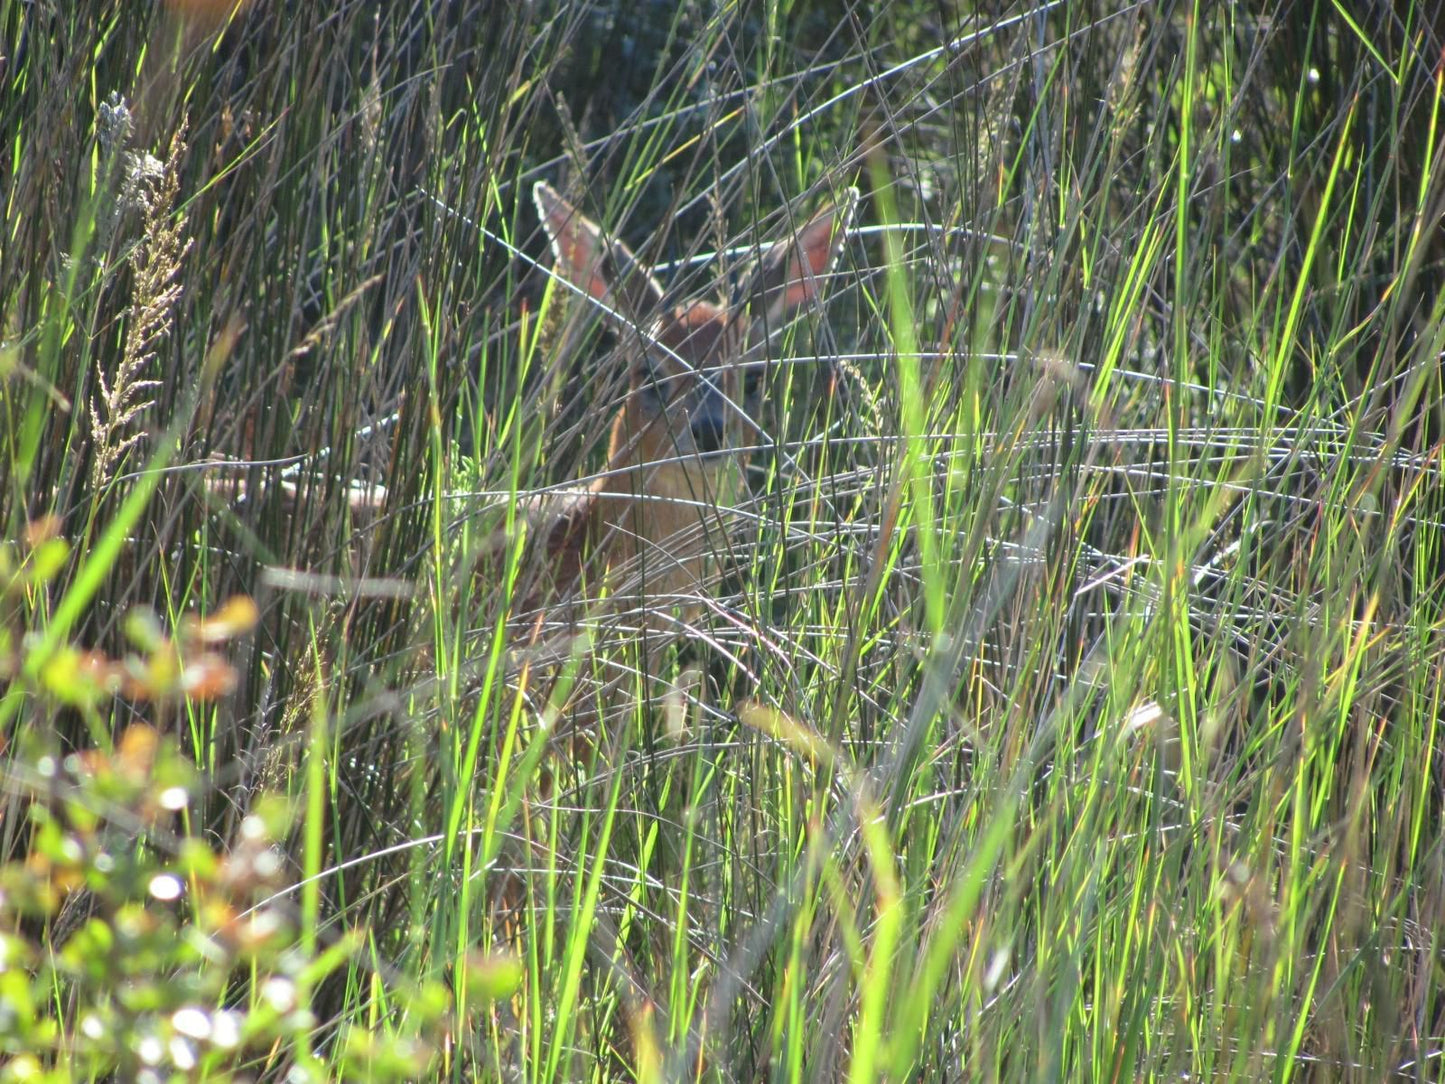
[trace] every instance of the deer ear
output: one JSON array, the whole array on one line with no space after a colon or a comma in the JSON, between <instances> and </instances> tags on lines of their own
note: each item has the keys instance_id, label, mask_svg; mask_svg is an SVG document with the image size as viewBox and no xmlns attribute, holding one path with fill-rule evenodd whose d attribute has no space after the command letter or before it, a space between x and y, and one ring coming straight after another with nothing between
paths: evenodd
<instances>
[{"instance_id":1,"label":"deer ear","mask_svg":"<svg viewBox=\"0 0 1445 1084\"><path fill-rule=\"evenodd\" d=\"M550 240L558 274L584 293L600 302L627 321L636 324L647 320L660 303L664 292L647 269L621 241L605 236L598 226L579 212L546 183L538 181L534 187L533 195L542 224Z\"/></svg>"},{"instance_id":2,"label":"deer ear","mask_svg":"<svg viewBox=\"0 0 1445 1084\"><path fill-rule=\"evenodd\" d=\"M755 323L769 336L780 330L789 314L800 306L819 297L849 231L858 199L857 188L848 187L839 201L824 208L805 224L771 249L744 282L738 296L748 304Z\"/></svg>"}]
</instances>

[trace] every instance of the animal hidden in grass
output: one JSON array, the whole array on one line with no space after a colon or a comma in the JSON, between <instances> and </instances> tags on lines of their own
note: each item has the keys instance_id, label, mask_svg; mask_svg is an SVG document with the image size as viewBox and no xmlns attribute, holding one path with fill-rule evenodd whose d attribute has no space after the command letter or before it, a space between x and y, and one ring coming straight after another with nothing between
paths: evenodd
<instances>
[{"instance_id":1,"label":"animal hidden in grass","mask_svg":"<svg viewBox=\"0 0 1445 1084\"><path fill-rule=\"evenodd\" d=\"M555 274L610 326L627 373L626 394L612 417L605 464L590 484L529 501L523 510L534 541L527 546L540 560L513 614L536 614L536 629L558 626L553 613L601 612L637 617L626 625L659 644L698 615L706 598L708 555L723 550L729 478L737 479L744 448L759 442L751 399L767 361L768 345L794 315L819 301L849 228L859 195L853 187L774 243L745 273L727 301L669 299L650 270L625 245L582 214L544 181L534 186L534 200L554 256ZM639 654L649 674L657 660L655 645Z\"/></svg>"}]
</instances>

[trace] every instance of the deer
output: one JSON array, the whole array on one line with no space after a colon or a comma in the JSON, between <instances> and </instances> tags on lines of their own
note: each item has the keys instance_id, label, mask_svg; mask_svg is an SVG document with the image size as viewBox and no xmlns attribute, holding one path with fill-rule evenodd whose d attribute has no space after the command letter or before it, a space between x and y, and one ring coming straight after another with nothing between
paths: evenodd
<instances>
[{"instance_id":1,"label":"deer","mask_svg":"<svg viewBox=\"0 0 1445 1084\"><path fill-rule=\"evenodd\" d=\"M525 579L513 585L509 679L524 698L535 695L569 724L556 734L565 758L585 763L598 749L595 738L615 742L623 732L600 727L603 713L622 712L649 694L668 620L690 623L706 594L706 562L726 518L721 509L730 470L736 472L758 430L749 413L770 342L804 306L819 303L851 225L859 194L851 187L775 244L744 272L730 298L671 300L650 269L630 249L543 182L535 184L532 196L554 260L553 275L575 298L583 319L600 314L617 341L615 356L625 367L625 389L618 404L603 411L609 439L602 470L564 490L521 499L516 510L524 531ZM573 656L577 642L566 630L582 614L621 602L642 612L641 683L614 681L600 699L580 704L550 676L533 677ZM493 898L501 928L519 929L527 906L521 878L511 873L500 879ZM565 358L572 336L562 336L558 350ZM530 624L530 637L515 635Z\"/></svg>"},{"instance_id":2,"label":"deer","mask_svg":"<svg viewBox=\"0 0 1445 1084\"><path fill-rule=\"evenodd\" d=\"M650 269L624 244L578 210L546 182L536 182L532 196L554 259L553 275L602 317L617 339L627 375L625 394L610 419L605 465L590 482L523 503L524 519L539 539L534 552L539 563L520 609L541 615L604 595L636 601L647 615L642 627L658 630L660 614L681 610L685 622L701 609L710 536L716 539L729 471L735 476L757 429L749 414L770 341L806 306L819 303L851 225L859 194L852 187L787 234L746 270L729 298L671 300ZM649 673L655 667L658 635L644 653Z\"/></svg>"}]
</instances>

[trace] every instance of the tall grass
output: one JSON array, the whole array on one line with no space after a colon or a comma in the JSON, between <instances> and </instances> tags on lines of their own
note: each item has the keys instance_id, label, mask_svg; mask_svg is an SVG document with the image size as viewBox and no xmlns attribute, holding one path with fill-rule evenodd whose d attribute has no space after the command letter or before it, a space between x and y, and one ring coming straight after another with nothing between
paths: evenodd
<instances>
[{"instance_id":1,"label":"tall grass","mask_svg":"<svg viewBox=\"0 0 1445 1084\"><path fill-rule=\"evenodd\" d=\"M476 5L38 5L1 2L0 428L8 479L0 489L5 861L36 854L43 757L95 749L131 764L118 736L139 719L165 733L198 769L180 822L118 833L107 845L178 863L187 837L248 856L255 810L281 832L282 874L264 892L294 923L304 1020L240 1061L253 1076L383 1074L360 1039L406 1039L434 1077L513 1080L1440 1079L1445 1073L1441 528L1441 25L1428 4L1098 5ZM600 601L562 633L525 608L539 548L518 521L526 495L595 478L625 382L616 345L549 281L529 186L544 177L627 242L679 294L713 292L834 192L855 183L865 198L826 303L774 343L740 500L710 519L714 570L697 620ZM240 594L256 600L255 631L230 645L231 691L75 695L77 649L156 660L155 634L137 648L136 606L169 629ZM73 920L10 908L3 932L62 953ZM64 982L41 998L58 1025L49 1060L84 1031ZM265 1002L240 970L208 989L216 1007ZM639 672L659 636L662 674Z\"/></svg>"}]
</instances>

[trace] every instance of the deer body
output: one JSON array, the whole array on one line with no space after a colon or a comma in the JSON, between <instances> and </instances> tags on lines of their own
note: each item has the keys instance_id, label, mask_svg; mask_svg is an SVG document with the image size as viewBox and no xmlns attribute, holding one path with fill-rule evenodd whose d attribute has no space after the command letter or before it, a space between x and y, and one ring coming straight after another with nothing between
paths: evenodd
<instances>
[{"instance_id":1,"label":"deer body","mask_svg":"<svg viewBox=\"0 0 1445 1084\"><path fill-rule=\"evenodd\" d=\"M604 573L609 591L665 606L697 598L703 587L708 530L717 524L717 510L750 428L748 386L759 374L767 341L803 303L817 298L845 237L858 194L852 189L770 250L746 278L733 304L702 300L666 305L662 288L625 245L609 237L546 184L538 182L533 195L555 257L557 275L602 309L618 338L628 369L627 393L611 423L606 468L583 490L554 495L538 508L552 593L594 595Z\"/></svg>"}]
</instances>

